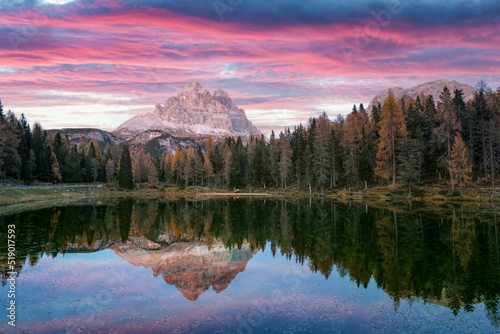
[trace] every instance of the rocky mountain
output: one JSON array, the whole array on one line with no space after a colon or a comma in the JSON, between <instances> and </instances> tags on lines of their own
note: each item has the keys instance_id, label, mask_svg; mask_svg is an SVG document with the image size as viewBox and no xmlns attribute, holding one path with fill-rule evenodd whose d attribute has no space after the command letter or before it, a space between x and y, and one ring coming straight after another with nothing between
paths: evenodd
<instances>
[{"instance_id":1,"label":"rocky mountain","mask_svg":"<svg viewBox=\"0 0 500 334\"><path fill-rule=\"evenodd\" d=\"M255 253L245 244L240 248L227 249L221 242L215 241L210 247L203 241L174 243L165 247L144 238L130 238L126 244L116 244L109 248L124 260L133 265L146 268L151 268L155 277L161 275L167 284L175 286L187 300L194 301L203 293L211 287L217 293L225 290L236 276L245 270L247 263Z\"/></svg>"},{"instance_id":2,"label":"rocky mountain","mask_svg":"<svg viewBox=\"0 0 500 334\"><path fill-rule=\"evenodd\" d=\"M193 81L187 84L182 91L168 99L163 106L157 103L154 112L135 116L122 124L114 131L114 135L126 141L138 143L142 143L152 140L151 136L159 136L163 133L167 133L172 136L196 139L205 138L209 135L216 137L261 135L260 131L248 120L244 110L238 107L225 91L217 88L212 94L197 82ZM145 133L149 134L149 137L144 138Z\"/></svg>"},{"instance_id":3,"label":"rocky mountain","mask_svg":"<svg viewBox=\"0 0 500 334\"><path fill-rule=\"evenodd\" d=\"M394 87L386 89L380 92L373 98L366 111L371 112L373 105L378 103L383 104L389 95L389 90L392 90L395 99L399 102L403 97L406 101L411 98L414 99L419 95L423 94L427 96L432 94L434 101L439 102L439 96L445 86L449 89L453 96L454 89L462 90L464 94L464 100L467 101L474 97L474 89L471 85L460 83L454 80L453 81L443 79L425 83L409 88L405 89L401 87Z\"/></svg>"},{"instance_id":4,"label":"rocky mountain","mask_svg":"<svg viewBox=\"0 0 500 334\"><path fill-rule=\"evenodd\" d=\"M49 130L47 131L49 134L58 131L61 135L63 137L67 136L69 141L71 145L78 145L82 141L87 144L91 139L95 139L99 145L100 148L102 149L108 144L112 145L121 143L123 141L111 133L103 130L92 128L63 128L65 129Z\"/></svg>"}]
</instances>

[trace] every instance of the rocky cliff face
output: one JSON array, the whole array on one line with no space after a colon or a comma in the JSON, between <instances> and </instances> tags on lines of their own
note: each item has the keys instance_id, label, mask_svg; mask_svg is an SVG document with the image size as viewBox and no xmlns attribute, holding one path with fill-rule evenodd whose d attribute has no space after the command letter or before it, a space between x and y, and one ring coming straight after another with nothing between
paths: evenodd
<instances>
[{"instance_id":1,"label":"rocky cliff face","mask_svg":"<svg viewBox=\"0 0 500 334\"><path fill-rule=\"evenodd\" d=\"M432 95L436 104L439 100L439 96L445 86L449 89L453 96L454 89L462 90L464 94L464 100L467 101L474 97L474 88L470 85L460 83L454 80L452 81L444 79L425 83L404 90L402 87L394 87L386 89L378 93L368 106L367 111L371 112L373 106L380 102L381 106L389 96L389 90L391 89L396 100L396 101L400 102L402 98L406 101L411 98L414 99L419 95L423 94L427 96Z\"/></svg>"},{"instance_id":2,"label":"rocky cliff face","mask_svg":"<svg viewBox=\"0 0 500 334\"><path fill-rule=\"evenodd\" d=\"M78 145L82 141L86 143L93 139L95 139L99 145L102 150L106 144L114 145L112 144L120 144L121 140L110 133L106 131L98 129L88 128L65 128L67 129L49 130L47 131L48 133L59 132L63 138L67 135L70 145Z\"/></svg>"},{"instance_id":3,"label":"rocky cliff face","mask_svg":"<svg viewBox=\"0 0 500 334\"><path fill-rule=\"evenodd\" d=\"M136 266L152 269L155 277L161 275L167 284L174 285L183 295L187 300L194 301L203 293L211 287L217 293L225 290L236 276L245 270L247 262L255 255L246 244L240 248L228 249L220 242L215 242L210 248L203 242L195 242L175 243L163 248L158 244L144 241L131 238L125 245L114 245L110 248L124 260Z\"/></svg>"},{"instance_id":4,"label":"rocky cliff face","mask_svg":"<svg viewBox=\"0 0 500 334\"><path fill-rule=\"evenodd\" d=\"M114 134L124 140L142 142L136 137L149 130L155 130L162 131L176 137L196 138L211 135L216 137L261 135L260 131L248 120L244 111L236 105L226 92L218 88L212 94L204 88L197 82L190 82L175 96L168 98L164 105L157 104L153 113L144 114L133 117L118 127Z\"/></svg>"}]
</instances>

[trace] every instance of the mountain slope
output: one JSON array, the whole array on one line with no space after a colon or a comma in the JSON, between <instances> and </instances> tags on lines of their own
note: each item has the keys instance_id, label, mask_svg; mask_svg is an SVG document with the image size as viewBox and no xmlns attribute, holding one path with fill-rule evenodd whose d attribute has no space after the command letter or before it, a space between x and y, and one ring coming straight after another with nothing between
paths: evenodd
<instances>
[{"instance_id":1,"label":"mountain slope","mask_svg":"<svg viewBox=\"0 0 500 334\"><path fill-rule=\"evenodd\" d=\"M103 130L92 128L65 128L61 129L46 130L49 133L59 132L62 137L67 136L69 141L71 145L78 145L80 141L87 143L92 139L96 140L100 148L103 150L107 143L111 145L120 143L123 141L118 138L111 133Z\"/></svg>"}]
</instances>

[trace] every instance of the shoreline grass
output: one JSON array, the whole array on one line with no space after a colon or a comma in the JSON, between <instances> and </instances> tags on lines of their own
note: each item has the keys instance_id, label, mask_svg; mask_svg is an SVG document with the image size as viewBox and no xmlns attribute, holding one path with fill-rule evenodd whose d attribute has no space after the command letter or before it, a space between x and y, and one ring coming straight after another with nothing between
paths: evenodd
<instances>
[{"instance_id":1,"label":"shoreline grass","mask_svg":"<svg viewBox=\"0 0 500 334\"><path fill-rule=\"evenodd\" d=\"M97 184L58 185L27 187L16 187L0 188L0 207L30 203L60 200L73 201L88 198L97 198L136 197L174 199L184 198L195 199L207 197L286 198L306 198L310 197L321 198L320 194L294 189L282 190L278 188L255 189L251 191L245 190L231 190L220 188L191 187L184 189L173 187L153 188L143 187L128 191L120 190L109 186L95 183ZM473 203L500 202L500 195L491 196L491 189L478 187L464 188L462 198L456 189L453 193L449 187L435 186L420 186L414 188L414 195L410 197L406 186L402 185L382 186L353 191L343 189L325 192L324 198L340 201L360 201L368 203L393 202L409 202L414 201L428 203L460 203L469 202Z\"/></svg>"}]
</instances>

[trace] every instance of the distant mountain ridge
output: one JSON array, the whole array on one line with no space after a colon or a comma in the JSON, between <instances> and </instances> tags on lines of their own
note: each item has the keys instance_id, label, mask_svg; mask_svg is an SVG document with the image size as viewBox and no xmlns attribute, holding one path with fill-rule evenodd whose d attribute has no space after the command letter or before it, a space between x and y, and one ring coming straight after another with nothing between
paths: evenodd
<instances>
[{"instance_id":1,"label":"distant mountain ridge","mask_svg":"<svg viewBox=\"0 0 500 334\"><path fill-rule=\"evenodd\" d=\"M102 150L108 143L110 145L122 143L122 140L111 133L107 131L93 128L64 128L62 129L57 129L47 130L48 134L49 133L59 132L62 137L68 136L67 137L71 145L78 145L81 140L82 140L86 143L93 139L95 139Z\"/></svg>"},{"instance_id":2,"label":"distant mountain ridge","mask_svg":"<svg viewBox=\"0 0 500 334\"><path fill-rule=\"evenodd\" d=\"M403 99L405 99L405 103L410 98L415 100L417 96L423 94L427 96L432 95L436 104L439 100L439 96L445 86L449 89L453 97L453 92L457 89L462 90L464 94L464 100L467 101L474 98L475 89L471 85L458 82L454 80L441 79L439 80L428 82L405 89L401 87L393 87L380 91L371 101L367 109L368 113L372 111L374 105L378 103L383 104L389 95L389 90L392 90L395 100L399 102Z\"/></svg>"},{"instance_id":3,"label":"distant mountain ridge","mask_svg":"<svg viewBox=\"0 0 500 334\"><path fill-rule=\"evenodd\" d=\"M92 128L48 130L48 132L59 131L62 136L68 136L71 145L78 145L81 140L87 142L94 138L102 149L107 144L121 144L126 143L130 146L137 146L144 147L146 153L150 153L152 157L159 157L168 151L172 152L181 147L187 148L191 146L202 145L210 134L216 143L228 136L239 137L260 136L261 132L247 119L245 111L237 106L227 93L217 88L212 94L197 82L193 81L189 83L175 96L168 98L164 105L157 104L153 112L136 116L129 119L112 132ZM433 95L436 104L439 100L439 96L445 86L452 92L456 89L462 90L466 101L474 97L475 91L471 85L460 83L454 80L443 79L425 83L405 89L401 87L388 88L379 92L370 102L367 111L371 112L374 104L378 103L383 104L387 98L391 89L397 101L415 99L419 95Z\"/></svg>"}]
</instances>

